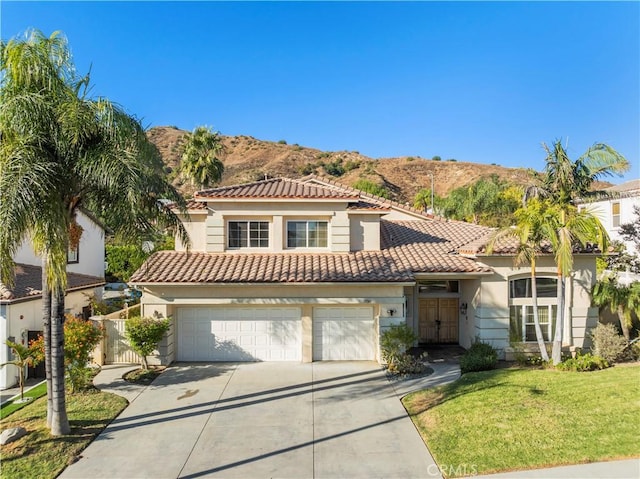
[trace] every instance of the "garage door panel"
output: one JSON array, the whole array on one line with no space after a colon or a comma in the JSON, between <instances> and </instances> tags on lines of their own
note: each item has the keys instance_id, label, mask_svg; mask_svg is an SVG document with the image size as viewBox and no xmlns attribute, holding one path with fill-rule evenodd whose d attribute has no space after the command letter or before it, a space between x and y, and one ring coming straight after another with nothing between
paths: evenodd
<instances>
[{"instance_id":1,"label":"garage door panel","mask_svg":"<svg viewBox=\"0 0 640 479\"><path fill-rule=\"evenodd\" d=\"M270 361L287 360L296 361L301 359L301 325L299 308L224 308L179 308L178 313L178 346L177 359L184 361Z\"/></svg>"},{"instance_id":2,"label":"garage door panel","mask_svg":"<svg viewBox=\"0 0 640 479\"><path fill-rule=\"evenodd\" d=\"M314 308L313 319L313 360L375 360L375 341L373 311L371 307L354 307L350 308L338 307L320 307Z\"/></svg>"}]
</instances>

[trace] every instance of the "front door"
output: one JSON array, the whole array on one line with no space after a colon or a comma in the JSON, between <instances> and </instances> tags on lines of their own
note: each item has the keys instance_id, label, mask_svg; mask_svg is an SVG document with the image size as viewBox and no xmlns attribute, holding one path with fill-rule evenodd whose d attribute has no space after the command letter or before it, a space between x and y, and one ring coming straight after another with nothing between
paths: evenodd
<instances>
[{"instance_id":1,"label":"front door","mask_svg":"<svg viewBox=\"0 0 640 479\"><path fill-rule=\"evenodd\" d=\"M428 298L419 300L419 343L458 343L458 298Z\"/></svg>"}]
</instances>

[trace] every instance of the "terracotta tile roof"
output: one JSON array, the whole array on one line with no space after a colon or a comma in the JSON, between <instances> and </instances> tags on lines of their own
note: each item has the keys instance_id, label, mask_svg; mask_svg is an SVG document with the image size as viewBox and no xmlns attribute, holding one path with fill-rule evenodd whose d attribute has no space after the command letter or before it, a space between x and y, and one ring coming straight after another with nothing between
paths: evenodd
<instances>
[{"instance_id":1,"label":"terracotta tile roof","mask_svg":"<svg viewBox=\"0 0 640 479\"><path fill-rule=\"evenodd\" d=\"M477 225L454 221L448 222L436 220L414 221L383 221L381 223L381 240L383 252L396 258L397 262L414 273L469 273L488 272L492 271L489 267L470 258L458 254L458 250L466 244L486 235L489 228Z\"/></svg>"},{"instance_id":2,"label":"terracotta tile roof","mask_svg":"<svg viewBox=\"0 0 640 479\"><path fill-rule=\"evenodd\" d=\"M187 210L206 210L207 208L206 202L197 201L192 199L186 201Z\"/></svg>"},{"instance_id":3,"label":"terracotta tile roof","mask_svg":"<svg viewBox=\"0 0 640 479\"><path fill-rule=\"evenodd\" d=\"M391 208L385 205L371 202L369 201L361 200L357 202L351 204L346 208L349 210L372 210L384 212L389 211Z\"/></svg>"},{"instance_id":4,"label":"terracotta tile roof","mask_svg":"<svg viewBox=\"0 0 640 479\"><path fill-rule=\"evenodd\" d=\"M359 200L359 195L355 192L347 192L318 185L310 184L296 180L281 178L275 178L247 184L210 189L196 192L195 199L253 199L257 198L266 199L334 199Z\"/></svg>"},{"instance_id":5,"label":"terracotta tile roof","mask_svg":"<svg viewBox=\"0 0 640 479\"><path fill-rule=\"evenodd\" d=\"M339 254L255 254L191 253L172 251L160 251L151 256L131 278L131 283L285 283L338 282L404 282L414 280L409 271L396 264L396 259L380 252L362 252Z\"/></svg>"},{"instance_id":6,"label":"terracotta tile roof","mask_svg":"<svg viewBox=\"0 0 640 479\"><path fill-rule=\"evenodd\" d=\"M309 253L281 253L259 254L216 253L162 251L153 254L130 279L134 283L257 283L344 282L405 282L414 280L414 273L476 273L491 272L490 268L469 258L459 255L456 250L459 246L485 234L488 228L457 222L442 222L434 220L414 221L382 221L382 250L327 254Z\"/></svg>"},{"instance_id":7,"label":"terracotta tile roof","mask_svg":"<svg viewBox=\"0 0 640 479\"><path fill-rule=\"evenodd\" d=\"M15 300L38 296L42 293L42 268L38 266L22 264L16 264L15 271L15 285L12 289L0 282L0 300ZM74 273L67 273L67 290L79 289L100 286L106 283L103 278Z\"/></svg>"},{"instance_id":8,"label":"terracotta tile roof","mask_svg":"<svg viewBox=\"0 0 640 479\"><path fill-rule=\"evenodd\" d=\"M299 181L331 187L346 193L354 193L359 195L362 200L377 204L388 208L393 207L423 218L439 218L434 215L425 212L425 211L417 209L407 204L400 203L389 199L371 194L340 183L332 179L315 175L312 174L302 178Z\"/></svg>"}]
</instances>

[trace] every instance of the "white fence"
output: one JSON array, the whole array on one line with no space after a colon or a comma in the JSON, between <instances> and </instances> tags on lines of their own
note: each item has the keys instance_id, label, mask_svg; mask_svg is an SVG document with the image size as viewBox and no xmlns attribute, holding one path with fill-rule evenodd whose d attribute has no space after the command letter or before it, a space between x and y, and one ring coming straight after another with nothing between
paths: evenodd
<instances>
[{"instance_id":1,"label":"white fence","mask_svg":"<svg viewBox=\"0 0 640 479\"><path fill-rule=\"evenodd\" d=\"M141 360L139 355L133 351L128 342L125 335L125 319L106 319L103 323L105 327L105 342L104 355L105 364L132 363L140 363Z\"/></svg>"},{"instance_id":2,"label":"white fence","mask_svg":"<svg viewBox=\"0 0 640 479\"><path fill-rule=\"evenodd\" d=\"M94 353L94 359L96 363L100 365L107 364L119 364L140 363L140 356L131 348L125 335L125 319L131 315L139 314L140 308L140 304L135 306L106 315L102 316L95 316L91 318L96 324L104 328L105 334L103 341L96 349Z\"/></svg>"}]
</instances>

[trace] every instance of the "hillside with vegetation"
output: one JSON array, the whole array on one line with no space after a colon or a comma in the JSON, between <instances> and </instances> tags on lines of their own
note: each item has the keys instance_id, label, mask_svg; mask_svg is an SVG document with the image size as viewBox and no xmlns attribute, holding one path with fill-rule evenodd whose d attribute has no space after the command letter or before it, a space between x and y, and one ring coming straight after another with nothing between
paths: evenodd
<instances>
[{"instance_id":1,"label":"hillside with vegetation","mask_svg":"<svg viewBox=\"0 0 640 479\"><path fill-rule=\"evenodd\" d=\"M354 151L324 151L296 144L289 144L284 140L276 142L260 140L249 136L222 136L225 152L223 158L224 172L220 186L249 182L271 177L283 177L298 178L311 174L328 177L347 185L352 185L359 180L365 179L388 190L390 198L402 202L412 203L417 192L424 188L430 188L433 174L435 195L445 197L454 189L470 185L480 179L495 176L508 184L525 185L530 181L530 171L524 168L508 168L500 166L458 161L444 158L427 159L416 156L373 159ZM178 174L181 158L183 141L188 132L174 127L154 127L147 131L148 137L158 148L167 167L167 172L175 185L187 196L192 195L197 188L180 178Z\"/></svg>"}]
</instances>

